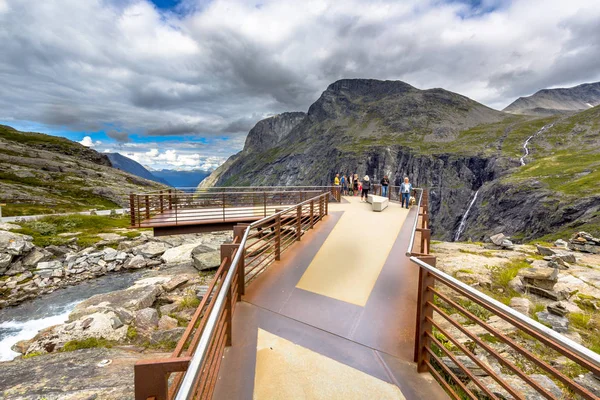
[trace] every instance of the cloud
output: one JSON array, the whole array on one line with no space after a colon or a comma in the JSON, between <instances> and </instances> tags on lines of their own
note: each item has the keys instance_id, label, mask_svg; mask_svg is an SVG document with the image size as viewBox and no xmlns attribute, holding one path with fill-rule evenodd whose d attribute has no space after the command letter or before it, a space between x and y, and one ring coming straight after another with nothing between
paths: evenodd
<instances>
[{"instance_id":1,"label":"cloud","mask_svg":"<svg viewBox=\"0 0 600 400\"><path fill-rule=\"evenodd\" d=\"M103 143L100 141L93 141L91 137L89 136L85 136L82 140L77 143L79 143L86 147L95 147L100 145Z\"/></svg>"},{"instance_id":2,"label":"cloud","mask_svg":"<svg viewBox=\"0 0 600 400\"><path fill-rule=\"evenodd\" d=\"M567 86L600 79L600 69L596 59L600 49L600 9L594 0L489 0L475 1L405 0L359 0L263 1L258 8L254 2L227 0L184 0L174 9L159 9L147 0L117 1L113 0L42 2L33 6L20 0L0 0L0 87L0 119L33 122L84 132L107 131L108 136L122 145L130 143L129 132L152 137L185 136L204 138L228 137L221 144L225 151L214 146L200 149L202 157L230 155L238 146L229 141L241 138L262 117L286 111L306 111L328 85L337 79L358 77L403 80L419 88L443 87L500 109L517 98L546 87Z\"/></svg>"}]
</instances>

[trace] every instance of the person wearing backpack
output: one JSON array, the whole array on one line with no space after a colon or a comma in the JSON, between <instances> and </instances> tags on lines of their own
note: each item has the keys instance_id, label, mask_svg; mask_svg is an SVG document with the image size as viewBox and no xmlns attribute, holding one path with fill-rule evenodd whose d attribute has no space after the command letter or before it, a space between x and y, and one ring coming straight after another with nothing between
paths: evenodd
<instances>
[{"instance_id":1,"label":"person wearing backpack","mask_svg":"<svg viewBox=\"0 0 600 400\"><path fill-rule=\"evenodd\" d=\"M413 184L409 183L409 178L405 177L403 182L400 187L401 202L401 206L404 207L404 203L406 202L406 208L409 209L410 195L412 191L412 185Z\"/></svg>"},{"instance_id":2,"label":"person wearing backpack","mask_svg":"<svg viewBox=\"0 0 600 400\"><path fill-rule=\"evenodd\" d=\"M363 201L363 197L365 202L368 200L368 193L370 189L370 179L368 175L364 175L366 176L363 178L362 184L361 201Z\"/></svg>"}]
</instances>

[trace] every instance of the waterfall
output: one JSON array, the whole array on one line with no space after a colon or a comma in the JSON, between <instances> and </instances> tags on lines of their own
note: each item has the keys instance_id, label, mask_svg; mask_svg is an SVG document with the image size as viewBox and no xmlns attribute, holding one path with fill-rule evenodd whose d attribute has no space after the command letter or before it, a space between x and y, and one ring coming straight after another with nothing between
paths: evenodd
<instances>
[{"instance_id":1,"label":"waterfall","mask_svg":"<svg viewBox=\"0 0 600 400\"><path fill-rule=\"evenodd\" d=\"M458 241L461 235L464 231L466 226L466 221L468 217L470 211L472 207L476 200L479 190L477 190L474 195L466 211L462 217L461 221L457 230L454 237L454 242Z\"/></svg>"},{"instance_id":2,"label":"waterfall","mask_svg":"<svg viewBox=\"0 0 600 400\"><path fill-rule=\"evenodd\" d=\"M523 145L523 150L524 148L525 153L520 159L521 166L525 166L525 159L530 153L527 147L531 139L532 139L537 135L550 128L553 126L553 122L552 124L546 125L532 135L527 138Z\"/></svg>"}]
</instances>

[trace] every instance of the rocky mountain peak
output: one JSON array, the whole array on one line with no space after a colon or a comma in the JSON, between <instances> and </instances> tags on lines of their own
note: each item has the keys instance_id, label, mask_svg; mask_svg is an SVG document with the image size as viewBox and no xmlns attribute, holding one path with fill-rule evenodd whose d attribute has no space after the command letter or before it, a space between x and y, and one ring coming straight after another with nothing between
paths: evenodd
<instances>
[{"instance_id":1,"label":"rocky mountain peak","mask_svg":"<svg viewBox=\"0 0 600 400\"><path fill-rule=\"evenodd\" d=\"M259 121L250 131L246 139L244 150L246 152L255 152L264 151L272 147L278 143L284 138L306 117L306 113L302 112L286 112Z\"/></svg>"}]
</instances>

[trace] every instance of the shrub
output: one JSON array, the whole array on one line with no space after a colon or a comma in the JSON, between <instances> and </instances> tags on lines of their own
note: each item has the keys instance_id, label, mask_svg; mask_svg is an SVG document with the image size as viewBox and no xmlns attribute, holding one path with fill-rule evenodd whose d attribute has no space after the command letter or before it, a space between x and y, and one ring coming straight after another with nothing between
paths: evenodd
<instances>
[{"instance_id":1,"label":"shrub","mask_svg":"<svg viewBox=\"0 0 600 400\"><path fill-rule=\"evenodd\" d=\"M138 335L138 333L135 327L131 325L128 326L128 327L126 336L128 340L132 341L136 339Z\"/></svg>"},{"instance_id":2,"label":"shrub","mask_svg":"<svg viewBox=\"0 0 600 400\"><path fill-rule=\"evenodd\" d=\"M102 338L97 338L93 337L82 340L73 340L66 343L63 347L62 351L66 352L89 348L112 347L111 343L106 340Z\"/></svg>"},{"instance_id":3,"label":"shrub","mask_svg":"<svg viewBox=\"0 0 600 400\"><path fill-rule=\"evenodd\" d=\"M51 236L56 235L57 231L57 226L51 223L40 221L34 221L29 224L30 228L38 233L43 236Z\"/></svg>"}]
</instances>

